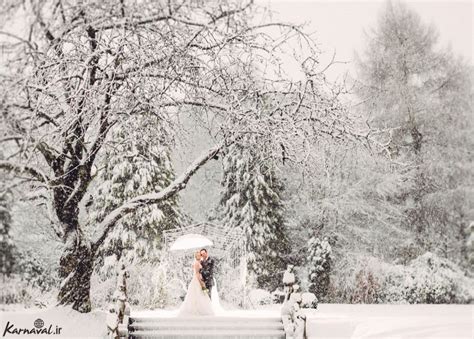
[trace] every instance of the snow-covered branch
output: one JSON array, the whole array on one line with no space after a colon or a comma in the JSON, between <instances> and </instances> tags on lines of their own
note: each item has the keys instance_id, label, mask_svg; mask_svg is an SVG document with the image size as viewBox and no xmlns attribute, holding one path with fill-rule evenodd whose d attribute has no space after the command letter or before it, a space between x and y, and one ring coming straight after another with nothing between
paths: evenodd
<instances>
[{"instance_id":1,"label":"snow-covered branch","mask_svg":"<svg viewBox=\"0 0 474 339\"><path fill-rule=\"evenodd\" d=\"M38 169L29 166L23 165L8 161L0 161L0 169L2 169L20 174L25 173L27 174L34 179L43 183L48 183L51 179L45 174Z\"/></svg>"},{"instance_id":2,"label":"snow-covered branch","mask_svg":"<svg viewBox=\"0 0 474 339\"><path fill-rule=\"evenodd\" d=\"M98 229L104 230L100 236L92 245L93 251L96 251L103 242L118 220L127 214L132 212L145 205L154 204L167 199L185 188L190 179L200 168L221 151L223 144L218 145L213 147L199 157L178 177L166 188L159 192L155 192L138 196L130 200L121 206L115 209L107 215L103 221L98 225Z\"/></svg>"}]
</instances>

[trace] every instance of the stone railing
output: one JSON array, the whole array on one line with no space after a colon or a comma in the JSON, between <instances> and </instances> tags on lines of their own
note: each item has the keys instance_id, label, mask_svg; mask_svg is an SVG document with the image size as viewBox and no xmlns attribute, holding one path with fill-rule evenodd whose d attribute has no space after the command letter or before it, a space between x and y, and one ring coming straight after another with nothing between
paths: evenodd
<instances>
[{"instance_id":1,"label":"stone railing","mask_svg":"<svg viewBox=\"0 0 474 339\"><path fill-rule=\"evenodd\" d=\"M130 275L123 264L117 276L117 287L112 298L112 303L109 308L109 313L107 317L107 321L108 337L111 339L128 338L128 328L130 313L130 306L128 302L128 297L127 293L126 280Z\"/></svg>"},{"instance_id":2,"label":"stone railing","mask_svg":"<svg viewBox=\"0 0 474 339\"><path fill-rule=\"evenodd\" d=\"M303 294L313 306L317 303L316 297L310 293L298 293L299 287L296 283L295 275L293 271L294 267L293 265L288 265L287 269L284 273L283 278L284 291L285 295L281 314L284 327L285 333L287 339L306 339L306 316L302 310Z\"/></svg>"}]
</instances>

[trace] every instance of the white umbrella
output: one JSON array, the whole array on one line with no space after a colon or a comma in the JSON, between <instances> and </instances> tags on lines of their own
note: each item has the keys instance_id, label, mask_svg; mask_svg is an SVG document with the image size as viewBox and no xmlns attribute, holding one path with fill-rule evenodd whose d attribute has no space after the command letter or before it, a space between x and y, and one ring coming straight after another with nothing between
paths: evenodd
<instances>
[{"instance_id":1,"label":"white umbrella","mask_svg":"<svg viewBox=\"0 0 474 339\"><path fill-rule=\"evenodd\" d=\"M212 241L204 236L197 234L187 234L177 238L170 247L170 251L190 250L214 245Z\"/></svg>"}]
</instances>

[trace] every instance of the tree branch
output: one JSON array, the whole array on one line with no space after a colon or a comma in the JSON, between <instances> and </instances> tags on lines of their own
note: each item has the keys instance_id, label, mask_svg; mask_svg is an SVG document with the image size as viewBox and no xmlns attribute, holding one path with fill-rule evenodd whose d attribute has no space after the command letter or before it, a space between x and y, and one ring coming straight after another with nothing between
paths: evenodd
<instances>
[{"instance_id":1,"label":"tree branch","mask_svg":"<svg viewBox=\"0 0 474 339\"><path fill-rule=\"evenodd\" d=\"M33 178L43 183L47 183L51 180L50 179L47 175L36 169L32 167L22 165L7 161L0 161L0 169L3 169L21 174L22 173L27 173Z\"/></svg>"},{"instance_id":2,"label":"tree branch","mask_svg":"<svg viewBox=\"0 0 474 339\"><path fill-rule=\"evenodd\" d=\"M123 19L111 24L101 25L97 26L97 30L99 31L103 31L105 30L121 28L125 26L138 26L147 24L171 19L171 16L167 15L154 15L156 16L152 16L135 21L131 21L127 18Z\"/></svg>"},{"instance_id":3,"label":"tree branch","mask_svg":"<svg viewBox=\"0 0 474 339\"><path fill-rule=\"evenodd\" d=\"M168 107L185 106L183 105L190 106L212 108L217 109L223 111L229 111L227 110L229 109L224 106L212 103L201 102L197 101L185 100L176 100L178 101L165 102L157 106L160 107Z\"/></svg>"},{"instance_id":4,"label":"tree branch","mask_svg":"<svg viewBox=\"0 0 474 339\"><path fill-rule=\"evenodd\" d=\"M219 153L224 144L220 144L211 148L205 153L198 158L188 167L184 173L174 180L171 184L161 191L141 195L134 198L125 203L108 214L102 222L98 226L99 229L103 229L103 232L97 240L93 243L92 248L94 252L98 249L114 226L115 226L116 222L126 215L135 211L142 206L158 203L171 197L186 187L189 180L200 168L217 154Z\"/></svg>"}]
</instances>

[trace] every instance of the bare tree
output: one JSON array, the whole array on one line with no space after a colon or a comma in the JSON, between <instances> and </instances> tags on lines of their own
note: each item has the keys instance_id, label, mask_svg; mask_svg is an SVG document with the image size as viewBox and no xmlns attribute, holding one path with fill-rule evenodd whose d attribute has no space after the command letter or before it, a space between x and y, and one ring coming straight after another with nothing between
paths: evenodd
<instances>
[{"instance_id":1,"label":"bare tree","mask_svg":"<svg viewBox=\"0 0 474 339\"><path fill-rule=\"evenodd\" d=\"M153 204L168 198L183 189L196 171L229 144L239 141L245 147L255 147L270 159L283 159L297 163L302 161L318 137L343 138L368 138L368 134L358 134L352 130L350 121L318 69L318 52L313 41L296 26L282 23L259 23L250 15L257 11L252 1L211 2L205 1L119 1L27 0L20 4L5 2L0 15L7 22L22 22L21 33L9 31L6 25L1 32L3 52L1 81L2 145L5 151L0 167L26 180L29 189L45 192L50 198L60 227L53 226L57 235L65 244L65 250L60 259L60 274L62 281L58 298L60 304L72 304L73 308L82 312L90 311L90 281L95 255L117 220L147 204ZM79 219L80 206L92 180L97 157L108 141L108 132L121 116L142 113L155 114L177 132L181 113L191 113L197 122L209 125L215 145L193 161L187 170L162 191L135 197L110 213L97 226L99 237L89 240L84 234ZM282 72L282 56L286 51L295 56L300 65L298 81L292 80Z\"/></svg>"}]
</instances>

